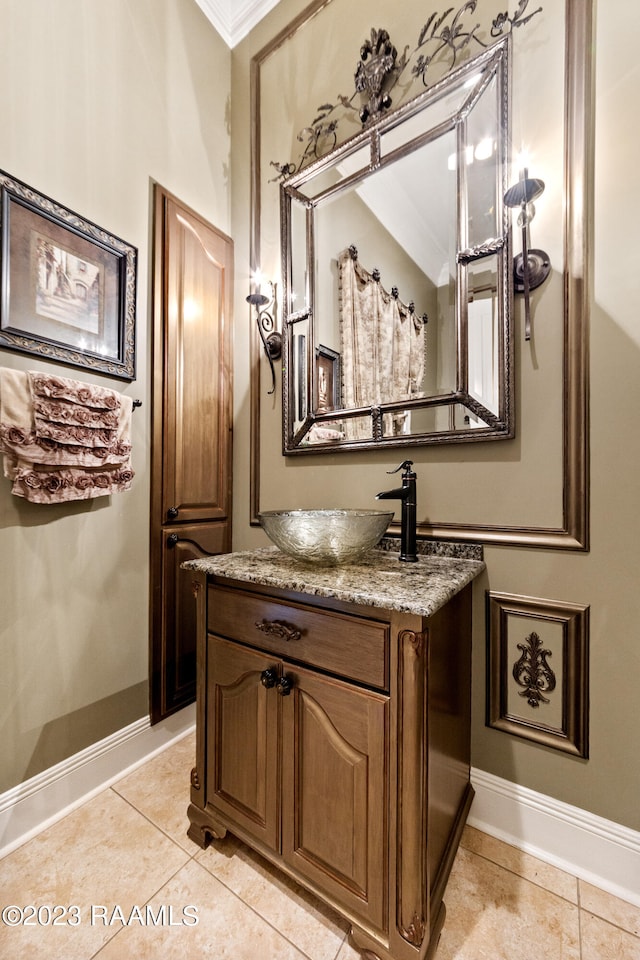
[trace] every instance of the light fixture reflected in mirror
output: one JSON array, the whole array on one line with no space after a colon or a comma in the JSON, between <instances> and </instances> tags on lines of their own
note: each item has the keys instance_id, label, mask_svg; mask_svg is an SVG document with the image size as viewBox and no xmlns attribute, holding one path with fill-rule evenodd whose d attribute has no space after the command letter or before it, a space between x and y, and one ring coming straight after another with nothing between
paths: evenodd
<instances>
[{"instance_id":1,"label":"light fixture reflected in mirror","mask_svg":"<svg viewBox=\"0 0 640 960\"><path fill-rule=\"evenodd\" d=\"M257 272L252 279L255 289L246 297L246 301L256 309L256 319L257 327L271 371L272 385L268 393L274 394L276 381L275 376L274 361L280 359L282 352L282 335L276 328L276 323L274 317L277 307L277 285L270 280L266 280ZM270 291L268 295L263 292L266 287Z\"/></svg>"},{"instance_id":2,"label":"light fixture reflected in mirror","mask_svg":"<svg viewBox=\"0 0 640 960\"><path fill-rule=\"evenodd\" d=\"M535 207L533 201L543 193L545 185L542 180L528 177L528 167L524 167L519 181L506 191L504 198L505 206L512 208L520 207L517 222L522 232L522 253L514 257L514 292L524 294L525 312L525 338L528 342L531 338L530 291L535 289L547 279L550 271L550 260L548 255L542 250L529 247L529 226L535 215Z\"/></svg>"}]
</instances>

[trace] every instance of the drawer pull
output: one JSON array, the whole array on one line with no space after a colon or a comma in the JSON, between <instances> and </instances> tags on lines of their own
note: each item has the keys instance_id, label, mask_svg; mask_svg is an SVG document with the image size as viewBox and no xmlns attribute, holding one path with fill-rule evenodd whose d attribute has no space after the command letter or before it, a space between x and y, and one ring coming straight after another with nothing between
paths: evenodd
<instances>
[{"instance_id":1,"label":"drawer pull","mask_svg":"<svg viewBox=\"0 0 640 960\"><path fill-rule=\"evenodd\" d=\"M269 668L264 670L261 674L260 679L263 686L268 689L275 686L278 678L277 671L273 668Z\"/></svg>"},{"instance_id":2,"label":"drawer pull","mask_svg":"<svg viewBox=\"0 0 640 960\"><path fill-rule=\"evenodd\" d=\"M272 636L289 641L299 640L301 637L301 632L298 628L290 626L282 621L276 620L270 621L264 619L255 623L256 628L268 636Z\"/></svg>"},{"instance_id":3,"label":"drawer pull","mask_svg":"<svg viewBox=\"0 0 640 960\"><path fill-rule=\"evenodd\" d=\"M276 687L277 692L282 696L286 696L290 695L293 685L293 684L290 678L286 676L282 676L278 681Z\"/></svg>"}]
</instances>

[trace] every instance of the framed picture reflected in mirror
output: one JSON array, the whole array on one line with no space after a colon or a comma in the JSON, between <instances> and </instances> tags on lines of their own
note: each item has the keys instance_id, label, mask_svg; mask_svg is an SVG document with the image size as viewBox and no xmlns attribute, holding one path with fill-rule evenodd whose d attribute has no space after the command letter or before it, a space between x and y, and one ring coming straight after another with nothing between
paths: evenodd
<instances>
[{"instance_id":1,"label":"framed picture reflected in mirror","mask_svg":"<svg viewBox=\"0 0 640 960\"><path fill-rule=\"evenodd\" d=\"M340 358L339 353L323 345L319 345L316 349L316 408L317 412L326 412L341 407Z\"/></svg>"}]
</instances>

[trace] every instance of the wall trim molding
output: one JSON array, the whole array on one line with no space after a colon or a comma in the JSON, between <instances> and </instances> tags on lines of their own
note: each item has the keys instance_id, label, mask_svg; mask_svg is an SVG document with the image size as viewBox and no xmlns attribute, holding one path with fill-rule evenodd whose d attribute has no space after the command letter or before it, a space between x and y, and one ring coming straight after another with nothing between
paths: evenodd
<instances>
[{"instance_id":1,"label":"wall trim molding","mask_svg":"<svg viewBox=\"0 0 640 960\"><path fill-rule=\"evenodd\" d=\"M191 705L151 727L149 716L142 718L0 795L0 859L130 772L191 732L195 727L195 705Z\"/></svg>"},{"instance_id":2,"label":"wall trim molding","mask_svg":"<svg viewBox=\"0 0 640 960\"><path fill-rule=\"evenodd\" d=\"M640 833L624 826L478 769L472 767L471 780L476 793L468 819L468 824L535 857L639 907L640 897L638 882L640 875Z\"/></svg>"}]
</instances>

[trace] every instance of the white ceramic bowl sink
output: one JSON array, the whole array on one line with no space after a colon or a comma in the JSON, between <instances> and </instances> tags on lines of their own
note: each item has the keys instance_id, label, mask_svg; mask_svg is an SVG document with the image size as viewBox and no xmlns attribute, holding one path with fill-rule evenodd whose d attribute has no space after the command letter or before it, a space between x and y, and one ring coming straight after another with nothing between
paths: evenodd
<instances>
[{"instance_id":1,"label":"white ceramic bowl sink","mask_svg":"<svg viewBox=\"0 0 640 960\"><path fill-rule=\"evenodd\" d=\"M258 514L261 524L271 541L285 553L299 560L320 565L335 565L352 563L358 560L379 542L394 516L393 512L351 509L300 509L284 511L269 511Z\"/></svg>"}]
</instances>

